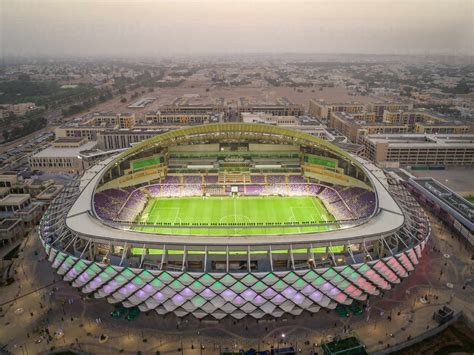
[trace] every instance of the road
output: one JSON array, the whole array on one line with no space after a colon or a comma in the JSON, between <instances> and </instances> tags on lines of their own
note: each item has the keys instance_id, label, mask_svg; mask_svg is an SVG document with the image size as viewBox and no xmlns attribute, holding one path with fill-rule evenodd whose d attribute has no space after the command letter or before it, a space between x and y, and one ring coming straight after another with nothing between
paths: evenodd
<instances>
[{"instance_id":1,"label":"road","mask_svg":"<svg viewBox=\"0 0 474 355\"><path fill-rule=\"evenodd\" d=\"M56 110L54 111L50 111L46 113L45 118L47 119L48 125L42 129L31 133L25 136L19 138L15 140L4 144L0 144L0 154L4 153L10 149L29 142L33 138L44 133L50 132L54 132L56 125L49 125L50 122L56 122L61 119L62 115L60 110Z\"/></svg>"},{"instance_id":2,"label":"road","mask_svg":"<svg viewBox=\"0 0 474 355\"><path fill-rule=\"evenodd\" d=\"M0 144L0 154L1 154L7 151L12 148L19 146L19 145L27 143L35 137L44 133L50 132L54 132L55 127L57 126L49 126L51 127L46 127L40 130L33 132L30 134L12 141L5 144Z\"/></svg>"}]
</instances>

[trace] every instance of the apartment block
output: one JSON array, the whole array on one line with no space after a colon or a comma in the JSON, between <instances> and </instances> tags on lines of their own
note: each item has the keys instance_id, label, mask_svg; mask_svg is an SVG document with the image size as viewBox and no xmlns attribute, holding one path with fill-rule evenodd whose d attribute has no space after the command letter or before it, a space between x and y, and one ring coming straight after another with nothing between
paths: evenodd
<instances>
[{"instance_id":1,"label":"apartment block","mask_svg":"<svg viewBox=\"0 0 474 355\"><path fill-rule=\"evenodd\" d=\"M360 141L364 146L364 155L369 159L376 163L394 163L400 166L470 166L474 165L474 134L461 135L457 134L436 135L422 134L396 134L380 135L379 134L362 136Z\"/></svg>"}]
</instances>

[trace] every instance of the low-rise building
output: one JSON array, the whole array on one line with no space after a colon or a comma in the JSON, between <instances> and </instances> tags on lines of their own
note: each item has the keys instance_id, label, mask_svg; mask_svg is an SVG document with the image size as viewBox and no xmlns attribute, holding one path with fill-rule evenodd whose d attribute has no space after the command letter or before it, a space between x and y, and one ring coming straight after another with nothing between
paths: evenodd
<instances>
[{"instance_id":1,"label":"low-rise building","mask_svg":"<svg viewBox=\"0 0 474 355\"><path fill-rule=\"evenodd\" d=\"M419 122L425 122L426 114L424 111L404 111L400 110L394 111L385 110L383 115L382 122L390 124L403 124L412 127Z\"/></svg>"},{"instance_id":2,"label":"low-rise building","mask_svg":"<svg viewBox=\"0 0 474 355\"><path fill-rule=\"evenodd\" d=\"M64 186L62 185L56 184L52 184L42 191L36 196L37 201L43 201L47 203L49 203L54 200L64 188Z\"/></svg>"},{"instance_id":3,"label":"low-rise building","mask_svg":"<svg viewBox=\"0 0 474 355\"><path fill-rule=\"evenodd\" d=\"M365 106L365 110L371 112L375 113L377 119L382 119L385 111L409 111L413 110L413 104L409 103L397 102L381 102L377 103L372 101Z\"/></svg>"},{"instance_id":4,"label":"low-rise building","mask_svg":"<svg viewBox=\"0 0 474 355\"><path fill-rule=\"evenodd\" d=\"M299 116L304 114L304 110L302 105L292 103L291 101L284 97L283 98L279 98L273 103L262 103L250 102L245 98L240 98L237 104L236 112L240 115L245 112L254 113L260 112L276 116Z\"/></svg>"},{"instance_id":5,"label":"low-rise building","mask_svg":"<svg viewBox=\"0 0 474 355\"><path fill-rule=\"evenodd\" d=\"M68 137L81 137L86 138L91 141L97 140L97 134L106 129L118 129L131 128L136 124L135 114L123 113L91 113L68 122L55 129L55 134L57 138Z\"/></svg>"},{"instance_id":6,"label":"low-rise building","mask_svg":"<svg viewBox=\"0 0 474 355\"><path fill-rule=\"evenodd\" d=\"M54 180L50 179L46 180L32 179L24 179L22 183L24 192L29 194L34 198L46 189L53 185L54 185Z\"/></svg>"},{"instance_id":7,"label":"low-rise building","mask_svg":"<svg viewBox=\"0 0 474 355\"><path fill-rule=\"evenodd\" d=\"M381 122L374 122L374 113L368 112L364 112L355 114L351 114L344 112L332 112L330 116L329 127L334 128L347 137L352 143L360 143L359 141L361 136L373 134L394 134L407 133L409 130L408 125L402 124L393 124Z\"/></svg>"},{"instance_id":8,"label":"low-rise building","mask_svg":"<svg viewBox=\"0 0 474 355\"><path fill-rule=\"evenodd\" d=\"M155 112L150 112L145 115L145 120L148 125L187 125L204 124L212 122L218 122L223 118L223 113L189 113L183 112L163 113L160 111Z\"/></svg>"},{"instance_id":9,"label":"low-rise building","mask_svg":"<svg viewBox=\"0 0 474 355\"><path fill-rule=\"evenodd\" d=\"M200 97L192 95L183 95L185 96L176 97L171 103L160 106L160 112L163 114L171 114L175 113L182 114L206 114L220 112L225 112L226 107L226 103L224 98L220 98L213 101L215 102L210 102Z\"/></svg>"},{"instance_id":10,"label":"low-rise building","mask_svg":"<svg viewBox=\"0 0 474 355\"><path fill-rule=\"evenodd\" d=\"M456 121L457 122L445 122L427 123L421 122L415 123L414 132L420 134L424 133L429 134L463 134L474 133L474 126L473 124Z\"/></svg>"},{"instance_id":11,"label":"low-rise building","mask_svg":"<svg viewBox=\"0 0 474 355\"><path fill-rule=\"evenodd\" d=\"M22 238L27 233L21 219L15 218L7 218L0 221L0 248L8 244L12 244Z\"/></svg>"},{"instance_id":12,"label":"low-rise building","mask_svg":"<svg viewBox=\"0 0 474 355\"><path fill-rule=\"evenodd\" d=\"M42 216L43 212L45 208L44 204L33 202L29 194L10 194L0 200L0 218L18 218L22 220L25 227L32 227L33 225L38 223Z\"/></svg>"},{"instance_id":13,"label":"low-rise building","mask_svg":"<svg viewBox=\"0 0 474 355\"><path fill-rule=\"evenodd\" d=\"M135 123L135 114L127 113L115 113L109 112L105 113L101 112L97 112L86 115L84 118L84 124L96 125L109 124L118 126L118 128L128 128L132 127Z\"/></svg>"},{"instance_id":14,"label":"low-rise building","mask_svg":"<svg viewBox=\"0 0 474 355\"><path fill-rule=\"evenodd\" d=\"M244 112L242 115L242 121L245 123L258 123L278 126L303 132L330 141L334 139L332 135L328 133L327 128L316 121L306 116L277 116L270 114L261 112L253 113Z\"/></svg>"},{"instance_id":15,"label":"low-rise building","mask_svg":"<svg viewBox=\"0 0 474 355\"><path fill-rule=\"evenodd\" d=\"M71 173L78 173L82 171L86 168L84 162L80 157L81 152L95 148L97 144L95 141L89 141L83 137L67 137L65 138L58 138L47 148L35 154L29 158L30 170L37 170L52 173L58 172Z\"/></svg>"},{"instance_id":16,"label":"low-rise building","mask_svg":"<svg viewBox=\"0 0 474 355\"><path fill-rule=\"evenodd\" d=\"M309 103L309 107L308 111L310 115L324 120L328 120L332 112L346 112L352 114L361 113L365 111L365 104L357 103L336 103L330 104L323 100L310 99Z\"/></svg>"},{"instance_id":17,"label":"low-rise building","mask_svg":"<svg viewBox=\"0 0 474 355\"><path fill-rule=\"evenodd\" d=\"M347 103L328 103L323 100L313 99L309 101L309 114L324 120L329 120L332 113L335 112L353 114L368 112L373 113L373 120L377 120L382 119L385 111L406 111L414 109L411 103L388 102L378 103L370 103L364 104L355 102Z\"/></svg>"},{"instance_id":18,"label":"low-rise building","mask_svg":"<svg viewBox=\"0 0 474 355\"><path fill-rule=\"evenodd\" d=\"M11 191L14 192L23 192L23 188L22 184L20 184L19 178L16 172L14 171L9 171L7 172L3 172L0 176L0 188L5 189L9 192Z\"/></svg>"},{"instance_id":19,"label":"low-rise building","mask_svg":"<svg viewBox=\"0 0 474 355\"><path fill-rule=\"evenodd\" d=\"M470 245L474 246L474 205L438 181L431 178L411 178L406 185L412 191L414 195L421 204L427 208L445 223L466 238Z\"/></svg>"},{"instance_id":20,"label":"low-rise building","mask_svg":"<svg viewBox=\"0 0 474 355\"><path fill-rule=\"evenodd\" d=\"M244 112L240 115L242 115L242 121L245 123L258 123L274 125L291 127L292 126L298 126L299 122L298 118L294 116L278 116L260 112L256 113Z\"/></svg>"},{"instance_id":21,"label":"low-rise building","mask_svg":"<svg viewBox=\"0 0 474 355\"><path fill-rule=\"evenodd\" d=\"M8 216L12 215L16 212L24 209L31 205L32 202L30 194L10 194L0 200L0 212L4 216Z\"/></svg>"},{"instance_id":22,"label":"low-rise building","mask_svg":"<svg viewBox=\"0 0 474 355\"><path fill-rule=\"evenodd\" d=\"M146 139L151 138L158 134L166 132L170 129L168 126L160 128L137 128L117 130L106 130L100 133L98 137L97 146L99 149L108 150L113 150L129 148L132 145L140 142Z\"/></svg>"},{"instance_id":23,"label":"low-rise building","mask_svg":"<svg viewBox=\"0 0 474 355\"><path fill-rule=\"evenodd\" d=\"M403 166L470 166L474 165L474 134L460 135L438 135L416 134L376 134L374 135L366 135L361 137L361 143L365 146L364 155L369 159L376 163Z\"/></svg>"}]
</instances>

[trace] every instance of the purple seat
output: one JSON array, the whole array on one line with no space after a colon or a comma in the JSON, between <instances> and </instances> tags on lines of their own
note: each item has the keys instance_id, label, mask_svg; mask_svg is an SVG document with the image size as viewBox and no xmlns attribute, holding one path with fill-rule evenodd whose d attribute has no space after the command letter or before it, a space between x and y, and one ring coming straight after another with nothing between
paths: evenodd
<instances>
[{"instance_id":1,"label":"purple seat","mask_svg":"<svg viewBox=\"0 0 474 355\"><path fill-rule=\"evenodd\" d=\"M253 183L260 184L265 182L264 180L264 176L260 175L251 175L250 178L250 182Z\"/></svg>"},{"instance_id":2,"label":"purple seat","mask_svg":"<svg viewBox=\"0 0 474 355\"><path fill-rule=\"evenodd\" d=\"M205 185L206 184L214 184L218 182L218 176L216 175L206 175L208 176L204 176Z\"/></svg>"},{"instance_id":3,"label":"purple seat","mask_svg":"<svg viewBox=\"0 0 474 355\"><path fill-rule=\"evenodd\" d=\"M184 176L184 183L187 184L201 184L202 182L202 177L199 175L195 175L191 176Z\"/></svg>"}]
</instances>

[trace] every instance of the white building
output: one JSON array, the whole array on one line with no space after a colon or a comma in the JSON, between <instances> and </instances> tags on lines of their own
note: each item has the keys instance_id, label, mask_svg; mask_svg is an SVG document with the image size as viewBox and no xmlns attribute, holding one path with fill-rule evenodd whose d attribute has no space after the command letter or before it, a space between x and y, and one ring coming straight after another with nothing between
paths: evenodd
<instances>
[{"instance_id":1,"label":"white building","mask_svg":"<svg viewBox=\"0 0 474 355\"><path fill-rule=\"evenodd\" d=\"M53 144L47 148L35 154L29 158L29 164L31 169L52 173L58 172L69 173L79 173L87 167L84 161L80 156L81 152L93 149L97 146L97 141L88 141L87 138L75 137L63 137L65 138L60 138L53 142Z\"/></svg>"}]
</instances>

